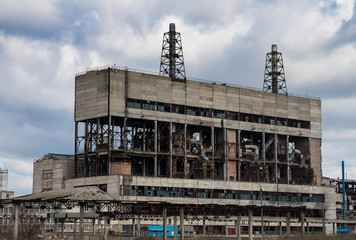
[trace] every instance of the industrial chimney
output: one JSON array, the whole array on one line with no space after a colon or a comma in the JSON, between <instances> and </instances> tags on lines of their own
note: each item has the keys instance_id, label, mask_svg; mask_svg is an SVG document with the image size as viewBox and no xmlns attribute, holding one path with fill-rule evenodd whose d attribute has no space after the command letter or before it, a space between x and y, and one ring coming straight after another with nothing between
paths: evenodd
<instances>
[{"instance_id":1,"label":"industrial chimney","mask_svg":"<svg viewBox=\"0 0 356 240\"><path fill-rule=\"evenodd\" d=\"M271 52L266 54L266 61L264 79L264 84L263 88L264 92L268 92L286 94L287 96L287 90L285 78L283 62L282 53L278 52L277 49L277 45L273 44L271 48Z\"/></svg>"},{"instance_id":2,"label":"industrial chimney","mask_svg":"<svg viewBox=\"0 0 356 240\"><path fill-rule=\"evenodd\" d=\"M160 68L160 75L165 76L171 77L173 81L185 81L186 79L184 62L182 46L181 37L180 33L176 32L174 23L170 23L169 28L169 32L164 33L163 39Z\"/></svg>"}]
</instances>

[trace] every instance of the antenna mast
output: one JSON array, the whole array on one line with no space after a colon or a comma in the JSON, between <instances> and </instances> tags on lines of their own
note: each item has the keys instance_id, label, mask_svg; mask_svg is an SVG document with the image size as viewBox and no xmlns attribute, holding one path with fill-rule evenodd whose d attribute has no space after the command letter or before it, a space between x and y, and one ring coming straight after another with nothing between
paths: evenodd
<instances>
[{"instance_id":1,"label":"antenna mast","mask_svg":"<svg viewBox=\"0 0 356 240\"><path fill-rule=\"evenodd\" d=\"M277 49L277 45L273 44L271 48L271 52L266 54L266 61L264 79L264 83L263 90L264 92L279 93L288 95L287 94L287 90L285 78L283 62L282 53L278 52Z\"/></svg>"},{"instance_id":2,"label":"antenna mast","mask_svg":"<svg viewBox=\"0 0 356 240\"><path fill-rule=\"evenodd\" d=\"M163 39L160 68L160 75L165 76L171 77L173 81L185 81L186 79L184 62L182 46L181 37L180 33L176 32L174 23L170 23L169 28L169 32L164 33Z\"/></svg>"}]
</instances>

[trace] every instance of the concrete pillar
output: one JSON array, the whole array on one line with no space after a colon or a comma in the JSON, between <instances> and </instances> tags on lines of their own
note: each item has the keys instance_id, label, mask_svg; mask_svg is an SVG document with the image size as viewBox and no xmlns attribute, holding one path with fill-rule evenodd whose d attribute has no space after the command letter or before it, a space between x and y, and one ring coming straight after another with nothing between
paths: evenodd
<instances>
[{"instance_id":1,"label":"concrete pillar","mask_svg":"<svg viewBox=\"0 0 356 240\"><path fill-rule=\"evenodd\" d=\"M184 124L184 138L183 142L184 150L184 162L183 166L184 170L184 178L186 178L189 173L187 167L187 124Z\"/></svg>"},{"instance_id":2,"label":"concrete pillar","mask_svg":"<svg viewBox=\"0 0 356 240\"><path fill-rule=\"evenodd\" d=\"M167 240L167 207L165 207L164 206L162 215L163 219L163 230L162 237L163 235L163 240Z\"/></svg>"},{"instance_id":3,"label":"concrete pillar","mask_svg":"<svg viewBox=\"0 0 356 240\"><path fill-rule=\"evenodd\" d=\"M309 235L309 222L307 222L307 235Z\"/></svg>"},{"instance_id":4,"label":"concrete pillar","mask_svg":"<svg viewBox=\"0 0 356 240\"><path fill-rule=\"evenodd\" d=\"M180 240L184 240L184 208L180 208Z\"/></svg>"},{"instance_id":5,"label":"concrete pillar","mask_svg":"<svg viewBox=\"0 0 356 240\"><path fill-rule=\"evenodd\" d=\"M275 175L276 183L278 183L278 164L277 166L278 160L278 135L276 134L274 134L274 152L275 168Z\"/></svg>"},{"instance_id":6,"label":"concrete pillar","mask_svg":"<svg viewBox=\"0 0 356 240\"><path fill-rule=\"evenodd\" d=\"M332 223L333 229L333 235L335 235L335 223Z\"/></svg>"},{"instance_id":7,"label":"concrete pillar","mask_svg":"<svg viewBox=\"0 0 356 240\"><path fill-rule=\"evenodd\" d=\"M135 236L136 236L136 228L135 219L133 216L132 221L132 235Z\"/></svg>"},{"instance_id":8,"label":"concrete pillar","mask_svg":"<svg viewBox=\"0 0 356 240\"><path fill-rule=\"evenodd\" d=\"M262 240L264 240L264 216L262 204L261 205L261 234ZM262 200L261 201L262 203Z\"/></svg>"},{"instance_id":9,"label":"concrete pillar","mask_svg":"<svg viewBox=\"0 0 356 240\"><path fill-rule=\"evenodd\" d=\"M290 211L288 211L286 215L286 234L289 238L290 236Z\"/></svg>"},{"instance_id":10,"label":"concrete pillar","mask_svg":"<svg viewBox=\"0 0 356 240\"><path fill-rule=\"evenodd\" d=\"M74 237L73 235L74 240L78 239L77 238L76 235L77 237L77 230L76 232L77 226L77 218L74 218L74 226L73 233Z\"/></svg>"},{"instance_id":11,"label":"concrete pillar","mask_svg":"<svg viewBox=\"0 0 356 240\"><path fill-rule=\"evenodd\" d=\"M235 222L235 228L236 236L236 240L241 240L241 216L237 216L237 220Z\"/></svg>"},{"instance_id":12,"label":"concrete pillar","mask_svg":"<svg viewBox=\"0 0 356 240\"><path fill-rule=\"evenodd\" d=\"M143 123L143 146L142 151L146 151L146 123Z\"/></svg>"},{"instance_id":13,"label":"concrete pillar","mask_svg":"<svg viewBox=\"0 0 356 240\"><path fill-rule=\"evenodd\" d=\"M322 219L323 231L323 235L326 235L326 230L325 221L325 217L324 208L322 211Z\"/></svg>"},{"instance_id":14,"label":"concrete pillar","mask_svg":"<svg viewBox=\"0 0 356 240\"><path fill-rule=\"evenodd\" d=\"M95 231L96 233L95 228L95 218L93 218L92 221L93 234L95 235Z\"/></svg>"},{"instance_id":15,"label":"concrete pillar","mask_svg":"<svg viewBox=\"0 0 356 240\"><path fill-rule=\"evenodd\" d=\"M157 126L157 121L154 121L154 150L155 154L154 159L154 177L157 177L158 175L158 171L157 167L158 163L157 154L158 150L158 146L157 142L158 140L157 135L158 137L157 131L158 127Z\"/></svg>"},{"instance_id":16,"label":"concrete pillar","mask_svg":"<svg viewBox=\"0 0 356 240\"><path fill-rule=\"evenodd\" d=\"M304 221L305 215L304 211L301 211L300 215L301 229L301 235L304 236L305 232L305 223Z\"/></svg>"},{"instance_id":17,"label":"concrete pillar","mask_svg":"<svg viewBox=\"0 0 356 240\"><path fill-rule=\"evenodd\" d=\"M13 238L14 240L18 240L19 238L19 234L18 236L19 232L19 205L16 203L14 203L14 221L13 225L14 223L13 234Z\"/></svg>"},{"instance_id":18,"label":"concrete pillar","mask_svg":"<svg viewBox=\"0 0 356 240\"><path fill-rule=\"evenodd\" d=\"M123 141L124 152L126 156L127 148L127 117L125 117L124 120L123 135L124 136Z\"/></svg>"},{"instance_id":19,"label":"concrete pillar","mask_svg":"<svg viewBox=\"0 0 356 240\"><path fill-rule=\"evenodd\" d=\"M289 184L291 180L290 179L290 168L289 153L289 135L287 135L286 138L286 153L287 169L287 183Z\"/></svg>"},{"instance_id":20,"label":"concrete pillar","mask_svg":"<svg viewBox=\"0 0 356 240\"><path fill-rule=\"evenodd\" d=\"M280 235L283 235L282 222L279 222L279 226L280 228L279 229Z\"/></svg>"},{"instance_id":21,"label":"concrete pillar","mask_svg":"<svg viewBox=\"0 0 356 240\"><path fill-rule=\"evenodd\" d=\"M223 153L224 159L223 167L224 171L224 180L227 181L228 179L228 172L227 155L226 157L227 153L227 130L224 125L224 120L222 120L222 124L223 140L223 147L224 155Z\"/></svg>"},{"instance_id":22,"label":"concrete pillar","mask_svg":"<svg viewBox=\"0 0 356 240\"><path fill-rule=\"evenodd\" d=\"M207 220L203 219L203 234L205 237L206 233L206 221Z\"/></svg>"},{"instance_id":23,"label":"concrete pillar","mask_svg":"<svg viewBox=\"0 0 356 240\"><path fill-rule=\"evenodd\" d=\"M138 215L137 220L137 231L136 236L139 237L140 237L140 215Z\"/></svg>"},{"instance_id":24,"label":"concrete pillar","mask_svg":"<svg viewBox=\"0 0 356 240\"><path fill-rule=\"evenodd\" d=\"M64 226L65 218L62 218L61 221L61 237L64 238Z\"/></svg>"},{"instance_id":25,"label":"concrete pillar","mask_svg":"<svg viewBox=\"0 0 356 240\"><path fill-rule=\"evenodd\" d=\"M177 216L174 216L174 240L177 240Z\"/></svg>"},{"instance_id":26,"label":"concrete pillar","mask_svg":"<svg viewBox=\"0 0 356 240\"><path fill-rule=\"evenodd\" d=\"M252 209L248 209L248 214L249 230L249 240L253 240L253 231L252 216Z\"/></svg>"},{"instance_id":27,"label":"concrete pillar","mask_svg":"<svg viewBox=\"0 0 356 240\"><path fill-rule=\"evenodd\" d=\"M83 240L84 238L84 205L82 204L80 204L80 238L78 239Z\"/></svg>"},{"instance_id":28,"label":"concrete pillar","mask_svg":"<svg viewBox=\"0 0 356 240\"><path fill-rule=\"evenodd\" d=\"M173 126L172 122L170 122L169 129L169 177L172 178L173 176L173 162L172 157L173 151L173 147L172 140L173 142L172 130Z\"/></svg>"},{"instance_id":29,"label":"concrete pillar","mask_svg":"<svg viewBox=\"0 0 356 240\"><path fill-rule=\"evenodd\" d=\"M266 154L265 139L265 134L263 131L262 136L262 158L264 162L266 159Z\"/></svg>"},{"instance_id":30,"label":"concrete pillar","mask_svg":"<svg viewBox=\"0 0 356 240\"><path fill-rule=\"evenodd\" d=\"M104 236L104 240L107 240L108 238L108 231L107 227L108 229L107 223L108 225L108 218L106 215L104 218L104 230L103 234Z\"/></svg>"},{"instance_id":31,"label":"concrete pillar","mask_svg":"<svg viewBox=\"0 0 356 240\"><path fill-rule=\"evenodd\" d=\"M43 218L41 218L41 235L44 236L45 232L45 226L46 220Z\"/></svg>"},{"instance_id":32,"label":"concrete pillar","mask_svg":"<svg viewBox=\"0 0 356 240\"><path fill-rule=\"evenodd\" d=\"M55 217L55 213L54 215L54 230L53 231L56 236L58 236L57 233L57 223L58 219Z\"/></svg>"},{"instance_id":33,"label":"concrete pillar","mask_svg":"<svg viewBox=\"0 0 356 240\"><path fill-rule=\"evenodd\" d=\"M211 127L211 138L212 154L212 161L213 161L212 165L214 166L216 164L214 164L215 148L215 142L214 127ZM211 169L210 174L210 179L214 179L214 170Z\"/></svg>"}]
</instances>

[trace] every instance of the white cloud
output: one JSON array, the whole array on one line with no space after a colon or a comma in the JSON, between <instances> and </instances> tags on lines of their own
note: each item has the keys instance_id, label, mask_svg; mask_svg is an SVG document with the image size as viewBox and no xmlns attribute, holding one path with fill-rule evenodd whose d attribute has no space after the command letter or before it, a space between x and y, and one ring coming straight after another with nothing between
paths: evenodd
<instances>
[{"instance_id":1,"label":"white cloud","mask_svg":"<svg viewBox=\"0 0 356 240\"><path fill-rule=\"evenodd\" d=\"M338 48L326 50L322 54L316 51L305 55L303 59L297 59L290 55L286 58L289 64L288 75L295 80L293 81L296 86L307 86L311 84L345 84L355 82L356 68L354 67L356 64L356 47L352 44L348 44Z\"/></svg>"},{"instance_id":2,"label":"white cloud","mask_svg":"<svg viewBox=\"0 0 356 240\"><path fill-rule=\"evenodd\" d=\"M322 104L323 106L323 110L326 114L338 116L341 118L345 118L356 117L356 112L351 110L355 105L356 107L356 95L355 97L351 97L343 98L344 97L338 98L332 98L323 100Z\"/></svg>"}]
</instances>

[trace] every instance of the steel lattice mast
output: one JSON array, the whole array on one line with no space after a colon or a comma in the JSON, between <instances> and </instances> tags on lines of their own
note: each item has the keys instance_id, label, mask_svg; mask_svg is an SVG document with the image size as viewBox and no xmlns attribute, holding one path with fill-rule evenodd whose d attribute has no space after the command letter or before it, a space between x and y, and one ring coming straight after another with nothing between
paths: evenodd
<instances>
[{"instance_id":1,"label":"steel lattice mast","mask_svg":"<svg viewBox=\"0 0 356 240\"><path fill-rule=\"evenodd\" d=\"M160 68L160 75L164 76L168 76L172 78L172 80L179 81L185 81L186 79L183 54L182 46L181 37L180 33L176 32L174 23L170 23L169 32L164 33L163 39Z\"/></svg>"},{"instance_id":2,"label":"steel lattice mast","mask_svg":"<svg viewBox=\"0 0 356 240\"><path fill-rule=\"evenodd\" d=\"M277 49L277 45L273 44L271 49L272 51L271 52L266 54L266 61L264 78L264 82L263 91L266 92L279 93L288 95L287 94L287 89L286 85L284 69L283 62L282 53L278 52Z\"/></svg>"}]
</instances>

